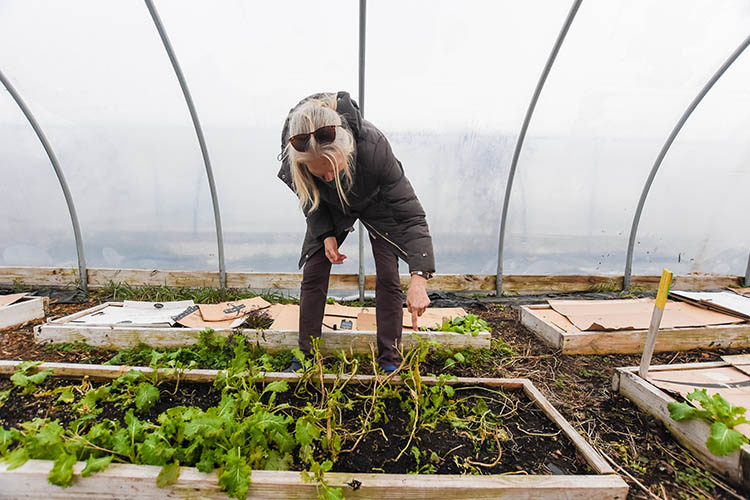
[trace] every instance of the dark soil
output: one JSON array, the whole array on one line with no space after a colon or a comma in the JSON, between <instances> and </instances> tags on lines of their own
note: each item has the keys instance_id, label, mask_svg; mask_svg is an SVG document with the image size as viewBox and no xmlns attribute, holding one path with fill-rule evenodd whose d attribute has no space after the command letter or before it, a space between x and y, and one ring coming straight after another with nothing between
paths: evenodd
<instances>
[{"instance_id":1,"label":"dark soil","mask_svg":"<svg viewBox=\"0 0 750 500\"><path fill-rule=\"evenodd\" d=\"M586 474L590 471L572 443L521 390L511 391L500 396L493 391L457 387L455 398L464 401L466 413L481 399L494 414L508 414L497 431L498 439L489 434L482 440L473 439L467 432L457 432L449 422L439 422L434 429L419 430L410 442L409 415L396 397L383 400L388 418L372 426L372 431L351 451L343 451L332 469L339 472L369 472L406 473L418 471L440 474L480 473L485 474L515 473L534 474ZM80 386L81 381L50 378L33 394L23 394L16 389L1 408L0 425L6 428L20 428L22 423L38 418L56 419L64 426L77 418L71 404L56 404L59 394L54 389L69 386ZM139 419L155 423L162 412L176 406L197 406L204 410L219 403L222 395L209 384L189 383L182 382L176 390L173 383L161 384L159 402L148 412L137 415ZM111 401L96 405L103 410L96 419L112 419L126 426L124 418L128 408ZM277 404L288 403L298 409L320 394L297 394L291 389L277 396ZM360 406L344 413L342 424L352 432L358 429L364 409ZM349 387L344 390L351 396L371 390L364 387ZM0 378L0 391L10 388L13 384L6 378ZM354 439L342 442L342 450L352 449ZM418 464L414 449L418 450L421 459ZM102 383L92 383L94 388ZM292 416L300 412L292 410Z\"/></svg>"}]
</instances>

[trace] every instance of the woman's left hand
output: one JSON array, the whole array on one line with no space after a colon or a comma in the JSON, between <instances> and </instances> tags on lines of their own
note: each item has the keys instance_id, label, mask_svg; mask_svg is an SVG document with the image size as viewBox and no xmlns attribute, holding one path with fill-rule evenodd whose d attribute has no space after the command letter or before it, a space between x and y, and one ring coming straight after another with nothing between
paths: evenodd
<instances>
[{"instance_id":1,"label":"woman's left hand","mask_svg":"<svg viewBox=\"0 0 750 500\"><path fill-rule=\"evenodd\" d=\"M417 275L412 275L408 289L406 303L408 311L412 314L412 327L416 332L418 329L418 316L421 316L429 305L430 301L426 292L426 280L424 277Z\"/></svg>"}]
</instances>

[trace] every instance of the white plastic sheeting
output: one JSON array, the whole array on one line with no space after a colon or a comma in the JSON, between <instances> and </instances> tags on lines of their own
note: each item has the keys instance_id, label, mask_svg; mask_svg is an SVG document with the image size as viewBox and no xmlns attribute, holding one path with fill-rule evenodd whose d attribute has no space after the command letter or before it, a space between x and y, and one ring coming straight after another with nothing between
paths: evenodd
<instances>
[{"instance_id":1,"label":"white plastic sheeting","mask_svg":"<svg viewBox=\"0 0 750 500\"><path fill-rule=\"evenodd\" d=\"M155 28L143 2L47 1L0 0L0 66L35 114L57 153L78 210L89 267L215 270L218 264L212 211L205 170L185 102ZM505 272L622 274L632 214L653 161L679 116L716 69L748 33L750 6L742 0L651 2L641 1L584 1L543 90L520 159L509 211ZM494 273L502 198L515 139L541 69L570 5L553 0L523 2L369 1L367 23L366 117L386 132L428 214L440 273ZM295 0L274 3L156 0L156 4L192 92L212 160L222 218L228 271L294 271L305 225L293 194L276 177L280 129L286 113L300 98L317 91L348 90L357 98L358 2L340 0L323 5ZM665 159L644 209L633 266L634 274L655 273L665 265L677 272L744 273L750 241L747 220L750 178L750 54L742 54L695 111ZM41 146L13 101L5 91L0 96L0 193L6 213L0 220L0 265L76 265L71 222L56 178ZM350 257L336 272L356 272L356 234L341 249Z\"/></svg>"}]
</instances>

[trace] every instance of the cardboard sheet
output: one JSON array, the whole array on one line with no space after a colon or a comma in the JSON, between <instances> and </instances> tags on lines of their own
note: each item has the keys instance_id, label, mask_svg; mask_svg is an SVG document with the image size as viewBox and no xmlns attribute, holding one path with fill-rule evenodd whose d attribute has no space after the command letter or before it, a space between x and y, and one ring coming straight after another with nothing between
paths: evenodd
<instances>
[{"instance_id":1,"label":"cardboard sheet","mask_svg":"<svg viewBox=\"0 0 750 500\"><path fill-rule=\"evenodd\" d=\"M550 309L534 309L533 313L548 323L553 324L567 333L577 333L580 331L567 318L553 309L549 308Z\"/></svg>"},{"instance_id":2,"label":"cardboard sheet","mask_svg":"<svg viewBox=\"0 0 750 500\"><path fill-rule=\"evenodd\" d=\"M730 355L722 356L722 360L732 365L736 368L750 376L750 354L744 354L740 355Z\"/></svg>"},{"instance_id":3,"label":"cardboard sheet","mask_svg":"<svg viewBox=\"0 0 750 500\"><path fill-rule=\"evenodd\" d=\"M20 300L28 294L24 293L16 293L18 294L0 295L0 307L11 305Z\"/></svg>"},{"instance_id":4,"label":"cardboard sheet","mask_svg":"<svg viewBox=\"0 0 750 500\"><path fill-rule=\"evenodd\" d=\"M549 304L554 310L563 315L581 331L648 329L653 311L655 299L645 298L643 299L604 300L548 300ZM680 302L667 301L660 328L697 327L711 325L730 324L743 322L740 318L701 308Z\"/></svg>"},{"instance_id":5,"label":"cardboard sheet","mask_svg":"<svg viewBox=\"0 0 750 500\"><path fill-rule=\"evenodd\" d=\"M267 308L272 305L261 297L254 297L256 298L245 299L237 301L227 302L216 304L199 304L198 307L203 320L210 322L232 320L248 315L257 310Z\"/></svg>"},{"instance_id":6,"label":"cardboard sheet","mask_svg":"<svg viewBox=\"0 0 750 500\"><path fill-rule=\"evenodd\" d=\"M685 397L696 388L701 389L705 388L710 396L717 393L734 405L750 410L750 375L734 367L720 367L714 368L678 369L666 371L650 371L647 377L650 382L659 388ZM735 428L745 435L750 437L750 425L744 424ZM745 417L750 419L750 411L746 411Z\"/></svg>"},{"instance_id":7,"label":"cardboard sheet","mask_svg":"<svg viewBox=\"0 0 750 500\"><path fill-rule=\"evenodd\" d=\"M200 306L195 305L189 307L179 315L175 316L176 322L183 326L190 328L211 329L216 330L231 329L239 327L246 321L249 316L248 314L238 316L232 319L228 319L216 321L206 321L203 317L200 310Z\"/></svg>"},{"instance_id":8,"label":"cardboard sheet","mask_svg":"<svg viewBox=\"0 0 750 500\"><path fill-rule=\"evenodd\" d=\"M347 318L356 318L361 311L362 313L363 307L358 307L346 306L336 303L332 304L326 304L325 311L325 316L335 316Z\"/></svg>"},{"instance_id":9,"label":"cardboard sheet","mask_svg":"<svg viewBox=\"0 0 750 500\"><path fill-rule=\"evenodd\" d=\"M266 311L274 321L270 327L271 330L298 330L299 326L299 306L292 304L273 304Z\"/></svg>"},{"instance_id":10,"label":"cardboard sheet","mask_svg":"<svg viewBox=\"0 0 750 500\"><path fill-rule=\"evenodd\" d=\"M734 288L729 290L740 295L746 296L750 296L750 287L747 287L743 288Z\"/></svg>"},{"instance_id":11,"label":"cardboard sheet","mask_svg":"<svg viewBox=\"0 0 750 500\"><path fill-rule=\"evenodd\" d=\"M118 325L156 327L172 326L175 322L172 317L179 314L189 307L195 305L191 299L186 301L166 302L154 302L124 301L123 306L108 306L103 309L70 321L71 324L84 324L90 326L114 326Z\"/></svg>"},{"instance_id":12,"label":"cardboard sheet","mask_svg":"<svg viewBox=\"0 0 750 500\"><path fill-rule=\"evenodd\" d=\"M462 308L427 308L423 315L418 318L418 327L423 327L432 328L446 320L452 319L458 316L464 316L468 313ZM403 328L412 332L412 315L405 307L403 310Z\"/></svg>"},{"instance_id":13,"label":"cardboard sheet","mask_svg":"<svg viewBox=\"0 0 750 500\"><path fill-rule=\"evenodd\" d=\"M333 331L335 325L335 330L348 330L351 322L351 330L364 331L376 331L375 314L375 308L370 308L343 306L336 304L329 304L326 308L323 324L323 331ZM299 323L299 305L280 305L276 304L268 308L268 313L274 321L270 328L274 330L297 330ZM419 320L419 327L427 326L431 327L438 323L442 322L444 318L451 318L467 314L463 308L428 308ZM403 325L404 329L411 331L411 314L404 308L403 313Z\"/></svg>"},{"instance_id":14,"label":"cardboard sheet","mask_svg":"<svg viewBox=\"0 0 750 500\"><path fill-rule=\"evenodd\" d=\"M676 298L698 306L701 306L724 313L737 315L745 319L750 319L750 298L736 293L723 291L721 292L701 292L679 291L673 291L669 294Z\"/></svg>"}]
</instances>

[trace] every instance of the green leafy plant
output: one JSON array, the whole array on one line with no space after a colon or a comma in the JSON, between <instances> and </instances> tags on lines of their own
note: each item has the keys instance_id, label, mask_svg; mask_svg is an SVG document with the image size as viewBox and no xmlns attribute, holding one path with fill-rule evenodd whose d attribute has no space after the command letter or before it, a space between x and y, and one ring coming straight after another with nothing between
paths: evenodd
<instances>
[{"instance_id":1,"label":"green leafy plant","mask_svg":"<svg viewBox=\"0 0 750 500\"><path fill-rule=\"evenodd\" d=\"M22 388L24 393L31 393L37 391L37 385L41 384L48 376L52 374L52 370L45 370L36 372L36 369L42 362L26 361L18 365L14 373L11 377L11 381L15 387Z\"/></svg>"},{"instance_id":2,"label":"green leafy plant","mask_svg":"<svg viewBox=\"0 0 750 500\"><path fill-rule=\"evenodd\" d=\"M717 393L712 396L708 396L706 389L695 389L687 395L687 400L698 402L703 409L701 410L692 405L685 402L668 402L669 415L675 420L680 421L692 418L700 418L711 424L710 433L706 442L707 448L714 454L718 456L725 456L740 448L742 444L748 442L748 438L733 428L741 424L750 423L745 417L746 408L735 406L729 402Z\"/></svg>"},{"instance_id":3,"label":"green leafy plant","mask_svg":"<svg viewBox=\"0 0 750 500\"><path fill-rule=\"evenodd\" d=\"M481 332L491 330L486 321L473 314L467 314L464 316L458 316L450 320L446 320L432 328L423 327L422 331L438 331L451 332L465 334L469 334L476 337Z\"/></svg>"}]
</instances>

